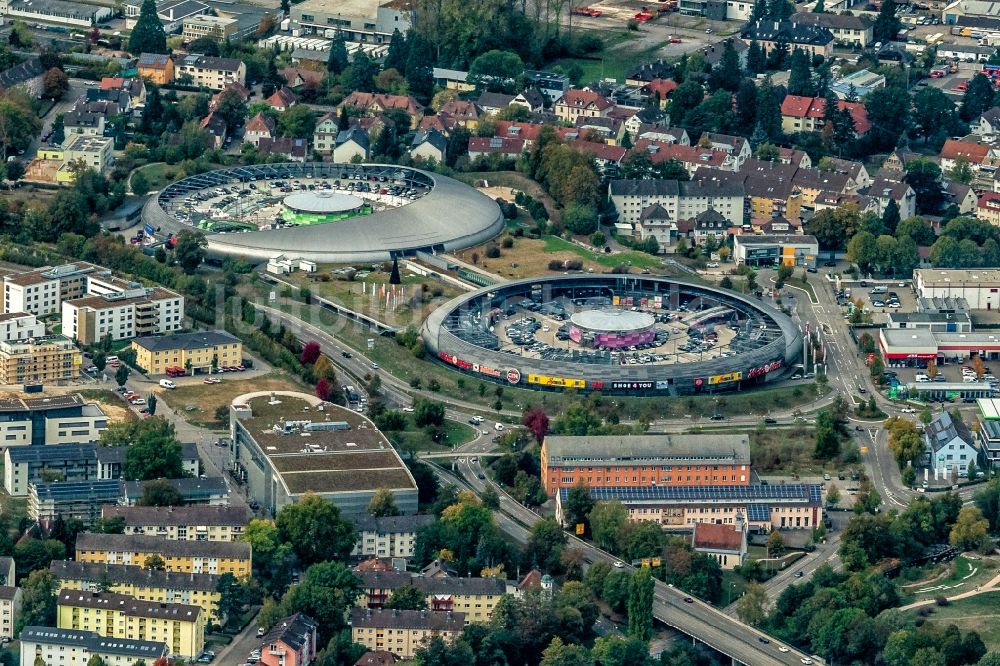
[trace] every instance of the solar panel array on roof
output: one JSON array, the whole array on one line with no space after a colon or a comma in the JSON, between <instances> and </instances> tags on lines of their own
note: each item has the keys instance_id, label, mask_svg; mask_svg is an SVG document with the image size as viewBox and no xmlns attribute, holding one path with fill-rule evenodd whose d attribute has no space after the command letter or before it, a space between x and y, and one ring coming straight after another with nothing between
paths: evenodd
<instances>
[{"instance_id":1,"label":"solar panel array on roof","mask_svg":"<svg viewBox=\"0 0 1000 666\"><path fill-rule=\"evenodd\" d=\"M747 504L747 520L750 522L766 522L770 521L770 507L765 504Z\"/></svg>"},{"instance_id":2,"label":"solar panel array on roof","mask_svg":"<svg viewBox=\"0 0 1000 666\"><path fill-rule=\"evenodd\" d=\"M812 484L781 484L775 485L723 486L719 485L699 486L665 486L589 488L591 497L597 500L609 500L618 499L624 501L663 500L728 500L741 501L774 499L803 500L818 501L820 496L820 487ZM568 489L562 488L560 491L564 500L568 497Z\"/></svg>"}]
</instances>

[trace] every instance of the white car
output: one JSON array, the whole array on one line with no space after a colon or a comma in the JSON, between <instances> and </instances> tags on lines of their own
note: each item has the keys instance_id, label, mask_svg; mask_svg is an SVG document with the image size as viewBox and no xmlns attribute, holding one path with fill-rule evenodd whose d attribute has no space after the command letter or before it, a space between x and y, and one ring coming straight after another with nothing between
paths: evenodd
<instances>
[{"instance_id":1,"label":"white car","mask_svg":"<svg viewBox=\"0 0 1000 666\"><path fill-rule=\"evenodd\" d=\"M789 652L789 648L788 648L785 646L779 646L778 648L779 652L785 653Z\"/></svg>"},{"instance_id":2,"label":"white car","mask_svg":"<svg viewBox=\"0 0 1000 666\"><path fill-rule=\"evenodd\" d=\"M717 268L721 265L717 262L710 262L712 263L708 263L707 266L709 268Z\"/></svg>"},{"instance_id":3,"label":"white car","mask_svg":"<svg viewBox=\"0 0 1000 666\"><path fill-rule=\"evenodd\" d=\"M621 560L618 560L614 561L613 566L616 568L624 568L625 564Z\"/></svg>"},{"instance_id":4,"label":"white car","mask_svg":"<svg viewBox=\"0 0 1000 666\"><path fill-rule=\"evenodd\" d=\"M137 399L130 400L130 404L136 406L141 406L146 404L146 403L145 399L141 398L135 398Z\"/></svg>"},{"instance_id":5,"label":"white car","mask_svg":"<svg viewBox=\"0 0 1000 666\"><path fill-rule=\"evenodd\" d=\"M402 408L402 411L406 413L413 413L415 408L407 406Z\"/></svg>"},{"instance_id":6,"label":"white car","mask_svg":"<svg viewBox=\"0 0 1000 666\"><path fill-rule=\"evenodd\" d=\"M501 423L496 423L494 427L496 431L500 432L504 430L504 425Z\"/></svg>"}]
</instances>

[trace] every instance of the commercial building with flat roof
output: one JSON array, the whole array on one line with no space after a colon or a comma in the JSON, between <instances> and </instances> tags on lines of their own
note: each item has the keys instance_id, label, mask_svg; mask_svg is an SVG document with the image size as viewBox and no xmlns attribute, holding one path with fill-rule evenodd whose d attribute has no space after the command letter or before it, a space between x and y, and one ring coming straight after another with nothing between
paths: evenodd
<instances>
[{"instance_id":1,"label":"commercial building with flat roof","mask_svg":"<svg viewBox=\"0 0 1000 666\"><path fill-rule=\"evenodd\" d=\"M987 463L995 466L1000 459L1000 399L988 398L982 398L977 400L979 411L977 418L979 427L974 430L980 446Z\"/></svg>"},{"instance_id":2,"label":"commercial building with flat roof","mask_svg":"<svg viewBox=\"0 0 1000 666\"><path fill-rule=\"evenodd\" d=\"M251 547L249 543L213 541L175 541L162 537L141 535L80 533L76 542L76 561L103 564L119 564L143 566L147 557L158 555L164 559L166 571L185 573L205 573L218 574L231 573L238 577L250 576L251 570Z\"/></svg>"},{"instance_id":3,"label":"commercial building with flat roof","mask_svg":"<svg viewBox=\"0 0 1000 666\"><path fill-rule=\"evenodd\" d=\"M11 396L0 398L0 447L56 445L61 444L97 444L101 433L108 427L108 418L97 403L87 402L80 394L67 394L36 398L22 398Z\"/></svg>"},{"instance_id":4,"label":"commercial building with flat roof","mask_svg":"<svg viewBox=\"0 0 1000 666\"><path fill-rule=\"evenodd\" d=\"M386 650L404 659L412 659L418 649L434 638L441 638L447 643L451 643L463 632L465 619L462 613L437 613L429 611L368 609L354 608L351 612L350 624L353 642L362 644L370 650Z\"/></svg>"},{"instance_id":5,"label":"commercial building with flat roof","mask_svg":"<svg viewBox=\"0 0 1000 666\"><path fill-rule=\"evenodd\" d=\"M114 15L113 8L101 5L60 0L1 0L0 5L0 15L7 17L24 19L30 21L41 21L74 27L89 28L94 25L108 20Z\"/></svg>"},{"instance_id":6,"label":"commercial building with flat roof","mask_svg":"<svg viewBox=\"0 0 1000 666\"><path fill-rule=\"evenodd\" d=\"M414 8L411 0L306 0L291 7L290 18L305 34L327 35L328 30L336 31L347 41L378 44L389 41L394 30L398 30L405 35L414 22Z\"/></svg>"},{"instance_id":7,"label":"commercial building with flat roof","mask_svg":"<svg viewBox=\"0 0 1000 666\"><path fill-rule=\"evenodd\" d=\"M223 330L217 330L154 336L146 336L134 339L131 347L136 353L136 364L150 375L166 374L168 368L179 368L194 372L204 371L209 373L213 368L236 366L242 364L242 343L239 338Z\"/></svg>"},{"instance_id":8,"label":"commercial building with flat roof","mask_svg":"<svg viewBox=\"0 0 1000 666\"><path fill-rule=\"evenodd\" d=\"M592 488L605 487L688 486L719 485L750 485L749 436L744 434L686 435L664 434L660 435L548 436L543 441L541 452L541 469L542 483L549 495L555 495L560 488L570 488L581 482Z\"/></svg>"},{"instance_id":9,"label":"commercial building with flat roof","mask_svg":"<svg viewBox=\"0 0 1000 666\"><path fill-rule=\"evenodd\" d=\"M133 666L138 660L151 665L160 657L165 657L170 653L165 642L127 638L106 638L95 632L42 626L25 626L19 635L21 663L34 663L38 658L47 664L58 664L62 666L86 666L93 657L99 657L106 666Z\"/></svg>"},{"instance_id":10,"label":"commercial building with flat roof","mask_svg":"<svg viewBox=\"0 0 1000 666\"><path fill-rule=\"evenodd\" d=\"M186 504L229 505L229 487L225 477L212 477L202 478L167 479L168 483L178 491ZM146 487L151 481L123 481L121 489L121 504L128 506L135 506L141 498Z\"/></svg>"},{"instance_id":11,"label":"commercial building with flat roof","mask_svg":"<svg viewBox=\"0 0 1000 666\"><path fill-rule=\"evenodd\" d=\"M86 592L106 590L115 593L127 595L146 601L179 603L201 607L207 620L219 622L218 605L220 597L218 590L219 575L205 573L180 573L119 564L98 564L64 560L51 562L49 570L56 578L60 589L77 590Z\"/></svg>"},{"instance_id":12,"label":"commercial building with flat roof","mask_svg":"<svg viewBox=\"0 0 1000 666\"><path fill-rule=\"evenodd\" d=\"M654 521L665 529L691 530L696 523L706 522L735 525L741 520L753 531L767 532L773 529L812 529L822 522L822 488L818 484L795 484L732 486L668 486L589 488L590 495L596 501L620 501L627 509L630 521ZM570 489L562 487L556 495L556 519L565 522L564 506Z\"/></svg>"},{"instance_id":13,"label":"commercial building with flat roof","mask_svg":"<svg viewBox=\"0 0 1000 666\"><path fill-rule=\"evenodd\" d=\"M782 265L794 267L798 266L815 267L819 249L816 236L804 235L767 235L741 234L734 237L734 259L737 264L746 264L752 266Z\"/></svg>"},{"instance_id":14,"label":"commercial building with flat roof","mask_svg":"<svg viewBox=\"0 0 1000 666\"><path fill-rule=\"evenodd\" d=\"M879 332L879 344L881 353L887 365L925 367L930 360L942 363L956 363L976 355L985 360L1000 359L1000 332L947 332L933 331L922 328L890 329L882 328Z\"/></svg>"},{"instance_id":15,"label":"commercial building with flat roof","mask_svg":"<svg viewBox=\"0 0 1000 666\"><path fill-rule=\"evenodd\" d=\"M285 505L296 501L307 493L314 493L334 502L346 516L363 516L376 490L387 489L393 492L397 506L403 514L415 514L417 507L417 491L415 481L396 451L370 420L354 411L323 402L308 394L293 392L262 392L236 397L231 406L231 434L234 444L232 451L234 469L247 485L249 495L273 516Z\"/></svg>"},{"instance_id":16,"label":"commercial building with flat roof","mask_svg":"<svg viewBox=\"0 0 1000 666\"><path fill-rule=\"evenodd\" d=\"M62 590L57 597L57 626L61 629L92 631L103 637L118 639L132 638L151 641L155 638L165 641L171 654L190 660L196 658L204 647L205 622L201 607L192 605L139 600L133 597L110 592L86 592L74 590Z\"/></svg>"},{"instance_id":17,"label":"commercial building with flat roof","mask_svg":"<svg viewBox=\"0 0 1000 666\"><path fill-rule=\"evenodd\" d=\"M105 506L102 514L105 519L121 518L125 521L124 534L134 534L156 536L178 541L236 541L243 533L245 527L253 517L253 512L244 504L228 506L196 505L172 507L122 506Z\"/></svg>"},{"instance_id":18,"label":"commercial building with flat roof","mask_svg":"<svg viewBox=\"0 0 1000 666\"><path fill-rule=\"evenodd\" d=\"M913 283L919 297L924 298L964 298L971 309L993 310L1000 306L1000 269L914 269Z\"/></svg>"}]
</instances>

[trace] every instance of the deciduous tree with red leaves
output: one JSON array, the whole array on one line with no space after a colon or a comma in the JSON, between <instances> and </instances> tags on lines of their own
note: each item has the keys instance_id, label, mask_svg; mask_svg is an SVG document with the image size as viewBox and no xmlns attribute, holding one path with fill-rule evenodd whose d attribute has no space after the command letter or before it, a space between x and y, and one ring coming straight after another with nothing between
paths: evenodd
<instances>
[{"instance_id":1,"label":"deciduous tree with red leaves","mask_svg":"<svg viewBox=\"0 0 1000 666\"><path fill-rule=\"evenodd\" d=\"M522 423L532 434L538 443L542 442L549 429L549 418L541 408L532 408L524 413L522 419Z\"/></svg>"},{"instance_id":2,"label":"deciduous tree with red leaves","mask_svg":"<svg viewBox=\"0 0 1000 666\"><path fill-rule=\"evenodd\" d=\"M315 341L310 341L304 346L300 355L300 362L306 365L311 365L317 361L321 353L320 345Z\"/></svg>"},{"instance_id":3,"label":"deciduous tree with red leaves","mask_svg":"<svg viewBox=\"0 0 1000 666\"><path fill-rule=\"evenodd\" d=\"M315 388L315 395L322 400L329 401L333 390L333 386L326 378L322 378L317 381Z\"/></svg>"}]
</instances>

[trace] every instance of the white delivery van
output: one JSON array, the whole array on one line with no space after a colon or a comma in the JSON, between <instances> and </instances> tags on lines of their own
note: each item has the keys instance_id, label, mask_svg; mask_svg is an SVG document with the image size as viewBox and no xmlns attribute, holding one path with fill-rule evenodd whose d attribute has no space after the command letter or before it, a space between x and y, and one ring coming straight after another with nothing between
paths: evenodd
<instances>
[{"instance_id":1,"label":"white delivery van","mask_svg":"<svg viewBox=\"0 0 1000 666\"><path fill-rule=\"evenodd\" d=\"M176 384L168 379L162 379L158 382L160 386L167 389L176 389Z\"/></svg>"}]
</instances>

